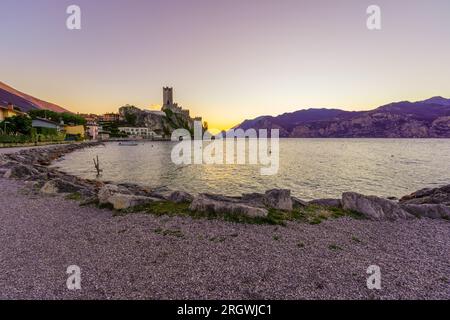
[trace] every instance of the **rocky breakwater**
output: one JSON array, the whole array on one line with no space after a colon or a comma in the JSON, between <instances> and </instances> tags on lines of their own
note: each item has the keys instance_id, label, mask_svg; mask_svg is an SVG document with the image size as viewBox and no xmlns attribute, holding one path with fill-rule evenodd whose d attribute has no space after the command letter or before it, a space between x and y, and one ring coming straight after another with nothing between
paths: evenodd
<instances>
[{"instance_id":1,"label":"rocky breakwater","mask_svg":"<svg viewBox=\"0 0 450 320\"><path fill-rule=\"evenodd\" d=\"M5 154L0 157L0 177L13 179L24 180L36 190L46 194L67 193L78 193L84 198L89 198L96 197L98 191L101 186L100 182L93 180L87 180L66 174L48 166L55 160L61 157L65 154L78 150L99 145L101 143L95 142L85 142L87 143L72 144L29 149L11 154Z\"/></svg>"},{"instance_id":2,"label":"rocky breakwater","mask_svg":"<svg viewBox=\"0 0 450 320\"><path fill-rule=\"evenodd\" d=\"M450 220L450 184L441 188L429 189L423 189L404 197L399 200L386 199L374 196L367 196L352 192L344 193L342 199L342 205L344 209L356 211L361 213L370 220L388 220L409 219L420 218L443 219Z\"/></svg>"},{"instance_id":3,"label":"rocky breakwater","mask_svg":"<svg viewBox=\"0 0 450 320\"><path fill-rule=\"evenodd\" d=\"M438 188L428 188L420 190L410 195L401 198L399 202L402 208L415 216L433 218L443 218L449 220L450 218L450 185Z\"/></svg>"},{"instance_id":4,"label":"rocky breakwater","mask_svg":"<svg viewBox=\"0 0 450 320\"><path fill-rule=\"evenodd\" d=\"M328 208L333 211L337 209L346 212L355 212L367 219L376 221L413 219L423 217L435 219L450 219L450 185L439 188L420 190L399 200L395 200L349 192L343 194L341 199L318 199L307 202L292 196L290 190L278 189L270 190L263 193L244 194L239 197L231 197L223 195L207 194L203 193L195 196L182 191L176 191L165 188L153 188L132 184L115 184L92 180L83 179L66 174L48 166L53 161L68 153L84 148L98 145L98 143L84 143L78 144L31 149L12 154L7 154L0 157L0 177L24 180L40 193L47 194L76 194L84 204L96 204L118 210L123 210L158 203L184 204L190 212L199 212L208 215L237 215L253 218L266 218L275 212L304 214L305 209L313 209Z\"/></svg>"}]
</instances>

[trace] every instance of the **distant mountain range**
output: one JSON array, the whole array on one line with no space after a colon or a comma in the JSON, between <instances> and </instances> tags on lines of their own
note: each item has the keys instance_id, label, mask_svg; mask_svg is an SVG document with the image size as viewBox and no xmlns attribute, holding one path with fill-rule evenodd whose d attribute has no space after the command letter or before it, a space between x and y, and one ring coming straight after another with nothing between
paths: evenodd
<instances>
[{"instance_id":1,"label":"distant mountain range","mask_svg":"<svg viewBox=\"0 0 450 320\"><path fill-rule=\"evenodd\" d=\"M68 110L55 104L44 101L19 91L1 82L0 83L0 105L6 106L10 103L17 107L24 112L29 112L30 110L41 109L49 110L57 112L69 112Z\"/></svg>"},{"instance_id":2,"label":"distant mountain range","mask_svg":"<svg viewBox=\"0 0 450 320\"><path fill-rule=\"evenodd\" d=\"M276 116L263 116L250 120L246 120L233 129L240 128L246 130L250 128L258 129L280 129L280 137L305 138L412 138L450 138L450 100L442 97L434 97L423 101L413 102L404 101L388 104L373 110L352 112L339 109L313 109L301 110Z\"/></svg>"}]
</instances>

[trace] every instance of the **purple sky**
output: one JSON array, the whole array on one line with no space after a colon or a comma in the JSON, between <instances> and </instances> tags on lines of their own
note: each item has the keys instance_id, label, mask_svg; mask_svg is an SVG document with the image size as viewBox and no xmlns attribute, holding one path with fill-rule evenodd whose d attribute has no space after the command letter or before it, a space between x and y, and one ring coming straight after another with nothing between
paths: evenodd
<instances>
[{"instance_id":1,"label":"purple sky","mask_svg":"<svg viewBox=\"0 0 450 320\"><path fill-rule=\"evenodd\" d=\"M193 115L201 115L214 127L222 129L233 125L244 119L266 114L276 114L308 107L340 107L353 110L369 109L391 101L424 99L434 95L450 96L450 0L370 0L310 0L70 0L1 0L0 40L0 80L30 94L64 106L73 111L101 113L114 110L127 102L143 108L162 103L162 86L169 85L175 87L175 100L190 110ZM66 9L69 4L78 4L82 10L82 31L70 31L65 28ZM366 8L373 3L382 8L382 31L369 31L366 27Z\"/></svg>"}]
</instances>

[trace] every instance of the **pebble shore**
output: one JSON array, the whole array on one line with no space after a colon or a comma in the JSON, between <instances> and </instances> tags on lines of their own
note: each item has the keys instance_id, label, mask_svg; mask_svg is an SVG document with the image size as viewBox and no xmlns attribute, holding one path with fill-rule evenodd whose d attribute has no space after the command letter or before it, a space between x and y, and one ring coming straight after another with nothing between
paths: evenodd
<instances>
[{"instance_id":1,"label":"pebble shore","mask_svg":"<svg viewBox=\"0 0 450 320\"><path fill-rule=\"evenodd\" d=\"M317 225L289 222L286 227L279 226L238 224L218 220L194 219L187 217L159 217L137 213L115 218L111 211L88 207L80 207L78 202L65 199L62 195L51 196L37 195L31 191L25 182L0 178L2 193L0 200L0 299L446 299L450 299L450 223L445 220L421 219L377 222L347 218L332 219ZM380 265L382 274L382 290L369 290L366 285L366 270L371 265ZM79 265L82 272L82 290L70 291L66 286L68 265Z\"/></svg>"}]
</instances>

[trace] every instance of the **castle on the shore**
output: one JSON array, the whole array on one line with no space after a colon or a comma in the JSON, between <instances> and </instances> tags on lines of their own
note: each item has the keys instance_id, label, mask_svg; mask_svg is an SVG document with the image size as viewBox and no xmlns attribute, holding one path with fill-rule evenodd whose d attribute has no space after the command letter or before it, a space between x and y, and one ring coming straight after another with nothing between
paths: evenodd
<instances>
[{"instance_id":1,"label":"castle on the shore","mask_svg":"<svg viewBox=\"0 0 450 320\"><path fill-rule=\"evenodd\" d=\"M185 110L180 106L176 103L173 102L173 88L171 87L163 87L163 100L162 111L170 110L174 113L179 114L181 114L187 117L191 116L189 110Z\"/></svg>"},{"instance_id":2,"label":"castle on the shore","mask_svg":"<svg viewBox=\"0 0 450 320\"><path fill-rule=\"evenodd\" d=\"M163 87L163 103L161 111L155 110L143 110L129 105L119 108L119 117L127 121L127 127L123 127L124 131L128 130L127 133L132 132L150 130L159 136L170 138L171 133L176 129L183 128L192 131L194 128L194 124L197 120L202 124L202 118L200 117L191 118L189 110L183 108L176 103L174 103L172 87Z\"/></svg>"},{"instance_id":3,"label":"castle on the shore","mask_svg":"<svg viewBox=\"0 0 450 320\"><path fill-rule=\"evenodd\" d=\"M190 119L190 111L186 109L184 109L176 103L174 103L173 96L173 88L171 87L163 87L163 100L162 111L164 112L169 109L172 113L178 114L186 118ZM202 121L202 117L196 117L192 120L197 121Z\"/></svg>"}]
</instances>

